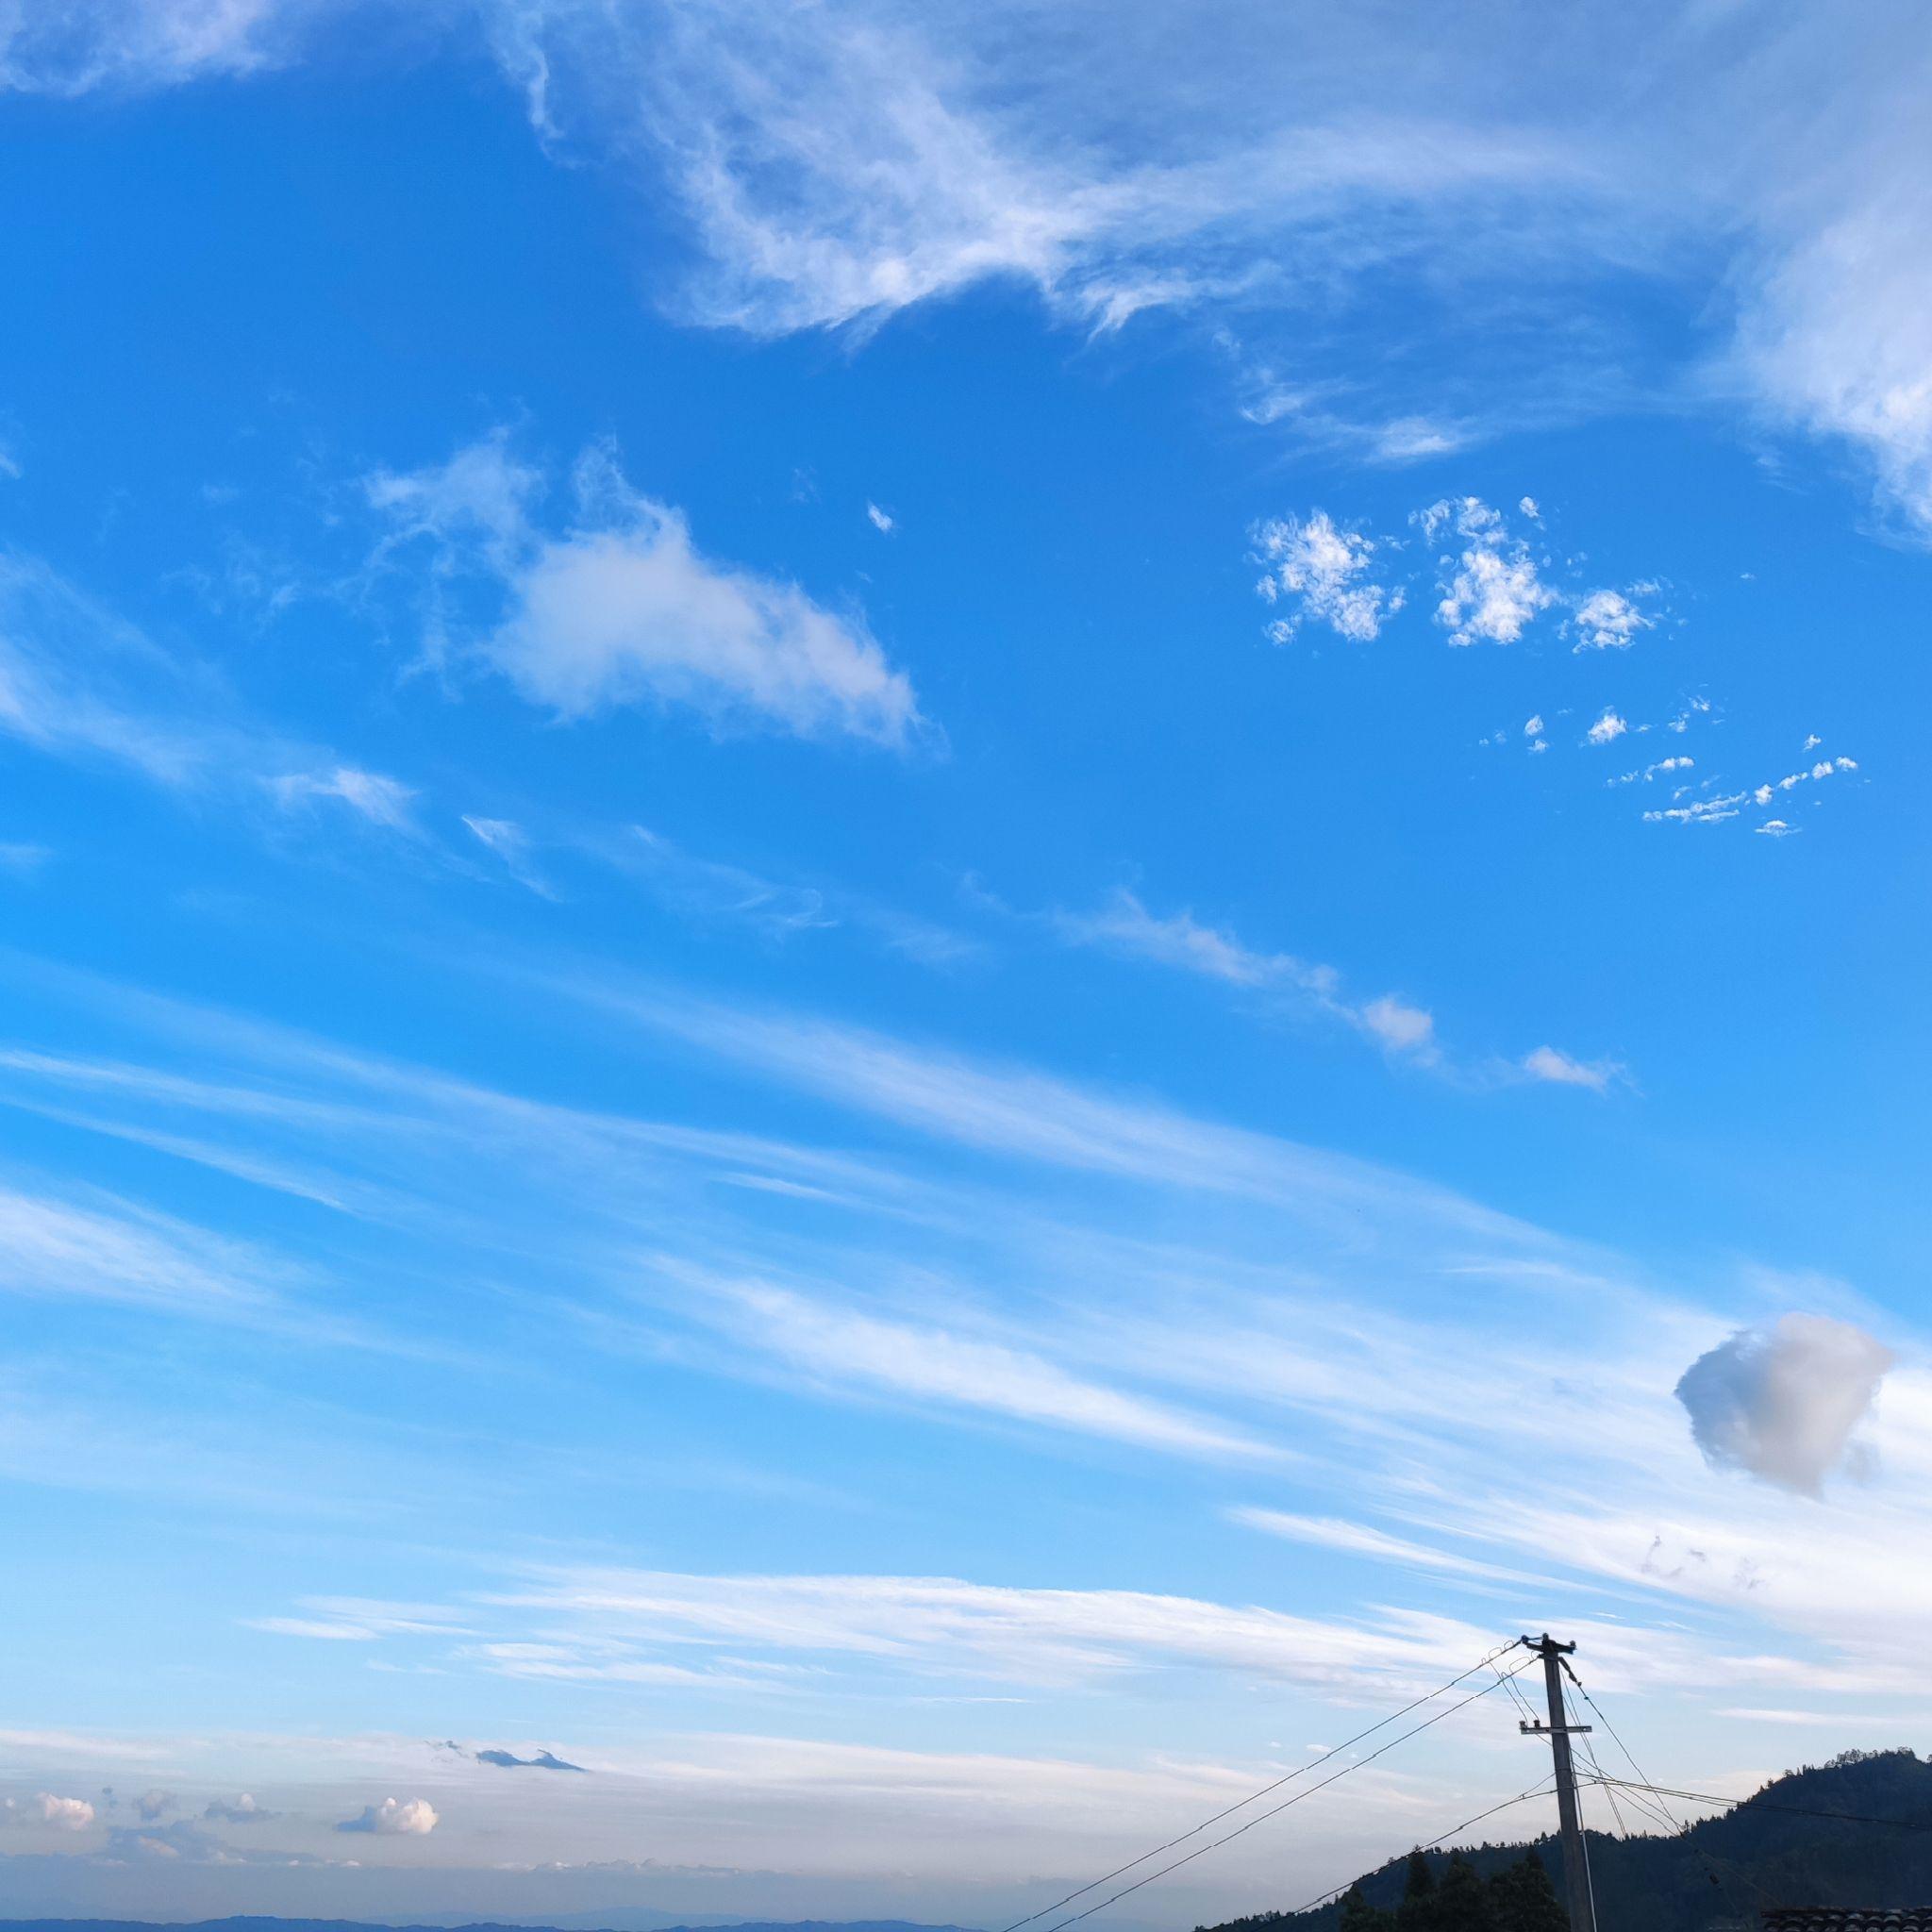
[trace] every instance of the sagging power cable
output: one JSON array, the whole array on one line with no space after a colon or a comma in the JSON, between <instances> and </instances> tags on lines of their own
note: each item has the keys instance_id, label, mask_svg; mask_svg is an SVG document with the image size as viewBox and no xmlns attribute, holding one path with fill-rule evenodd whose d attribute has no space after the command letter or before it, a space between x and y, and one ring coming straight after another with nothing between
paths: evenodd
<instances>
[{"instance_id":1,"label":"sagging power cable","mask_svg":"<svg viewBox=\"0 0 1932 1932\"><path fill-rule=\"evenodd\" d=\"M1214 1814L1173 1839L1005 1927L1000 1932L1017 1932L1208 1829L1240 1811L1305 1776L1408 1714L1445 1694L1518 1646L1513 1642L1498 1646L1465 1671L1316 1757Z\"/></svg>"},{"instance_id":2,"label":"sagging power cable","mask_svg":"<svg viewBox=\"0 0 1932 1932\"><path fill-rule=\"evenodd\" d=\"M1527 1659L1506 1676L1499 1676L1498 1680L1470 1693L1454 1704L1381 1745L1376 1750L1331 1774L1328 1777L1293 1794L1280 1803L1246 1821L1223 1836L1200 1846L1153 1872L1147 1874L1082 1911L1058 1921L1046 1928L1046 1932L1062 1932L1064 1928L1085 1920L1124 1897L1241 1836L1257 1825L1275 1816L1343 1777L1374 1761L1401 1743L1452 1716L1468 1706L1492 1693L1510 1678L1532 1667L1535 1659ZM1511 1643L1493 1653L1453 1682L1460 1682L1488 1665L1492 1658L1516 1646ZM1095 1887L1090 1886L1082 1890L1091 1890ZM1133 1868L1128 1866L1120 1868L1124 1871ZM1095 1884L1104 1884L1107 1880L1099 1880ZM1424 1699L1418 1703L1424 1703L1431 1700ZM1082 1895L1076 1892L1069 1897ZM1229 1810L1242 1808L1238 1806ZM1134 1863L1145 1862L1143 1858ZM1440 1691L1431 1695L1441 1695ZM1336 1755L1332 1752L1326 1756Z\"/></svg>"}]
</instances>

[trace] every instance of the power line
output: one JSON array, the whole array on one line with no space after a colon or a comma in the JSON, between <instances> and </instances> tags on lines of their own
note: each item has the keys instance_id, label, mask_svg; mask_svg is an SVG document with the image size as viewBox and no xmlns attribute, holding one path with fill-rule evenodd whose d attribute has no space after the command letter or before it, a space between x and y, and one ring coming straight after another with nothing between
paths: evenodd
<instances>
[{"instance_id":1,"label":"power line","mask_svg":"<svg viewBox=\"0 0 1932 1932\"><path fill-rule=\"evenodd\" d=\"M1493 1668L1495 1658L1517 1647L1514 1641L1497 1647L1462 1673L1305 1764L1205 1820L1176 1837L1004 1928L1001 1932L1015 1932L1172 1849L1241 1810L1302 1777L1414 1710L1446 1693L1484 1668Z\"/></svg>"},{"instance_id":2,"label":"power line","mask_svg":"<svg viewBox=\"0 0 1932 1932\"><path fill-rule=\"evenodd\" d=\"M1401 1743L1440 1723L1470 1705L1491 1694L1500 1686L1493 1682L1470 1694L1380 1746L1374 1751L1336 1772L1327 1778L1296 1793L1280 1804L1246 1821L1232 1831L1201 1846L1166 1865L1140 1878L1083 1911L1056 1922L1046 1932L1063 1932L1063 1928L1085 1920L1124 1897L1242 1835L1256 1825L1275 1816L1353 1772L1364 1767ZM1471 1671L1463 1674L1464 1679L1491 1661L1486 1657L1482 1663L1473 1667ZM1511 1676L1530 1668L1532 1660L1525 1660ZM1492 1657L1503 1653L1499 1651L1491 1654ZM1504 1650L1516 1647L1508 1644ZM1094 1889L1091 1885L1084 1890ZM1229 1807L1236 1810L1241 1807ZM1124 1871L1132 1867L1123 1867Z\"/></svg>"},{"instance_id":3,"label":"power line","mask_svg":"<svg viewBox=\"0 0 1932 1932\"><path fill-rule=\"evenodd\" d=\"M1611 1722L1582 1684L1574 1670L1566 1659L1563 1666L1566 1674L1595 1716L1600 1720L1639 1779L1648 1783L1647 1774L1639 1764ZM1657 1810L1673 1830L1681 1832L1685 1827L1667 1808L1658 1804Z\"/></svg>"},{"instance_id":4,"label":"power line","mask_svg":"<svg viewBox=\"0 0 1932 1932\"><path fill-rule=\"evenodd\" d=\"M1903 1829L1932 1832L1932 1820L1888 1818L1773 1803L1757 1796L1741 1799L1604 1777L1592 1781L1630 1791L1647 1791L1654 1795L1723 1807L1733 1813L1749 1808L1840 1822L1890 1826Z\"/></svg>"},{"instance_id":5,"label":"power line","mask_svg":"<svg viewBox=\"0 0 1932 1932\"><path fill-rule=\"evenodd\" d=\"M1422 1850L1434 1849L1469 1829L1474 1824L1516 1805L1551 1794L1555 1787L1553 1778L1544 1780L1538 1786L1491 1807L1416 1848ZM1332 1888L1303 1905L1293 1908L1295 1913L1306 1912L1328 1902L1347 1890L1349 1884Z\"/></svg>"},{"instance_id":6,"label":"power line","mask_svg":"<svg viewBox=\"0 0 1932 1932\"><path fill-rule=\"evenodd\" d=\"M1625 1824L1614 1791L1606 1787L1606 1794L1618 1835L1627 1840L1631 1835ZM1592 1747L1587 1742L1582 1742L1579 1748L1595 1780L1601 1784L1604 1774Z\"/></svg>"},{"instance_id":7,"label":"power line","mask_svg":"<svg viewBox=\"0 0 1932 1932\"><path fill-rule=\"evenodd\" d=\"M1734 1873L1704 1846L1691 1846L1704 1862L1712 1880L1719 1885L1735 1913L1740 1903L1731 1878L1738 1875L1762 1901L1774 1902L1773 1894L1747 1873ZM1562 1667L1582 1698L1602 1724L1639 1779L1648 1783L1648 1774L1644 1772L1608 1717L1588 1690L1567 1658ZM1688 1828L1661 1801L1646 1792L1628 1792L1634 1803L1647 1809L1647 1815L1660 1820L1672 1831L1681 1837ZM1591 1765L1600 1779L1605 1775L1592 1749L1590 1754ZM1616 1813L1615 1796L1606 1784L1606 1795Z\"/></svg>"}]
</instances>

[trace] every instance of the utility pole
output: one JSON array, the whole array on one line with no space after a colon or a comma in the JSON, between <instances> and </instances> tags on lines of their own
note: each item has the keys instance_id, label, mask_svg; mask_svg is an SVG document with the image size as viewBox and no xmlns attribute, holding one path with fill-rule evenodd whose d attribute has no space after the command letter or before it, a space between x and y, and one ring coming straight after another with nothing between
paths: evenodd
<instances>
[{"instance_id":1,"label":"utility pole","mask_svg":"<svg viewBox=\"0 0 1932 1932\"><path fill-rule=\"evenodd\" d=\"M1541 1657L1544 1667L1549 1715L1548 1724L1522 1722L1518 1728L1526 1735L1549 1736L1553 1750L1569 1918L1572 1932L1597 1932L1585 1841L1581 1826L1570 1736L1588 1732L1591 1726L1567 1724L1561 1678L1562 1657L1575 1651L1574 1643L1558 1643L1546 1633L1540 1640L1523 1636L1522 1644Z\"/></svg>"}]
</instances>

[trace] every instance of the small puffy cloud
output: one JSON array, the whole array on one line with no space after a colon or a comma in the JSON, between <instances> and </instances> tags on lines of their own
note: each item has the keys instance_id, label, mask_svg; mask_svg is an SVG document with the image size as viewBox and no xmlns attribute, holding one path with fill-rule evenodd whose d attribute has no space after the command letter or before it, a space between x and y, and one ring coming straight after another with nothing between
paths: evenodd
<instances>
[{"instance_id":1,"label":"small puffy cloud","mask_svg":"<svg viewBox=\"0 0 1932 1932\"><path fill-rule=\"evenodd\" d=\"M1536 1081L1585 1088L1597 1092L1605 1091L1619 1071L1613 1063L1581 1061L1545 1043L1525 1055L1521 1063L1523 1071Z\"/></svg>"},{"instance_id":2,"label":"small puffy cloud","mask_svg":"<svg viewBox=\"0 0 1932 1932\"><path fill-rule=\"evenodd\" d=\"M371 567L394 568L408 545L427 545L431 558L427 647L439 656L449 646L448 587L460 580L488 588L501 602L500 619L476 630L472 645L529 700L570 721L644 703L691 708L721 723L757 722L805 738L848 735L899 747L924 724L908 677L891 666L858 611L833 612L791 582L712 560L698 550L682 511L631 490L608 447L588 449L574 470L575 516L564 528L545 528L536 515L541 477L512 460L501 432L426 470L368 479L367 500L391 525Z\"/></svg>"},{"instance_id":3,"label":"small puffy cloud","mask_svg":"<svg viewBox=\"0 0 1932 1932\"><path fill-rule=\"evenodd\" d=\"M1660 775L1670 777L1695 768L1695 759L1687 755L1674 755L1641 768L1637 768L1616 775L1606 781L1609 787L1618 787L1640 783L1652 783Z\"/></svg>"},{"instance_id":4,"label":"small puffy cloud","mask_svg":"<svg viewBox=\"0 0 1932 1932\"><path fill-rule=\"evenodd\" d=\"M1534 522L1541 522L1541 513L1538 502L1532 496L1524 495L1519 501L1519 510L1524 517Z\"/></svg>"},{"instance_id":5,"label":"small puffy cloud","mask_svg":"<svg viewBox=\"0 0 1932 1932\"><path fill-rule=\"evenodd\" d=\"M1531 716L1523 725L1524 736L1533 738L1539 736L1544 730L1544 721L1540 713Z\"/></svg>"},{"instance_id":6,"label":"small puffy cloud","mask_svg":"<svg viewBox=\"0 0 1932 1932\"><path fill-rule=\"evenodd\" d=\"M682 704L715 714L757 716L806 738L841 733L894 744L906 741L919 720L909 681L891 668L859 620L828 612L794 585L717 566L697 553L681 512L638 499L629 519L618 527L578 532L544 544L517 580L513 612L491 642L491 655L525 695L569 720L647 700Z\"/></svg>"},{"instance_id":7,"label":"small puffy cloud","mask_svg":"<svg viewBox=\"0 0 1932 1932\"><path fill-rule=\"evenodd\" d=\"M23 1799L4 1800L4 1814L8 1823L75 1832L86 1830L95 1823L95 1807L89 1801L81 1798L61 1796L43 1791Z\"/></svg>"},{"instance_id":8,"label":"small puffy cloud","mask_svg":"<svg viewBox=\"0 0 1932 1932\"><path fill-rule=\"evenodd\" d=\"M414 790L391 777L348 766L338 766L326 773L287 774L268 780L269 788L285 809L317 799L332 799L342 803L373 824L393 830L408 832L415 829L409 808L416 794Z\"/></svg>"},{"instance_id":9,"label":"small puffy cloud","mask_svg":"<svg viewBox=\"0 0 1932 1932\"><path fill-rule=\"evenodd\" d=\"M1896 1360L1890 1349L1857 1326L1831 1318L1793 1312L1766 1326L1742 1330L1694 1361L1674 1391L1689 1415L1693 1435L1706 1458L1715 1467L1740 1471L1802 1494L1820 1495L1825 1476L1846 1462L1854 1430L1871 1410L1884 1376Z\"/></svg>"},{"instance_id":10,"label":"small puffy cloud","mask_svg":"<svg viewBox=\"0 0 1932 1932\"><path fill-rule=\"evenodd\" d=\"M1286 604L1289 613L1269 625L1269 636L1279 644L1291 641L1304 621L1312 620L1357 642L1375 640L1385 621L1403 608L1404 592L1378 585L1370 575L1378 544L1361 532L1340 528L1324 510L1315 509L1304 520L1291 515L1257 525L1253 533L1257 559L1267 567L1256 589L1269 604Z\"/></svg>"},{"instance_id":11,"label":"small puffy cloud","mask_svg":"<svg viewBox=\"0 0 1932 1932\"><path fill-rule=\"evenodd\" d=\"M136 1802L137 1810L143 1821L153 1823L179 1806L175 1793L156 1787L142 1794Z\"/></svg>"},{"instance_id":12,"label":"small puffy cloud","mask_svg":"<svg viewBox=\"0 0 1932 1932\"><path fill-rule=\"evenodd\" d=\"M1792 827L1788 822L1781 819L1773 819L1764 822L1753 829L1757 834L1777 838L1781 838L1792 835L1797 828Z\"/></svg>"},{"instance_id":13,"label":"small puffy cloud","mask_svg":"<svg viewBox=\"0 0 1932 1932\"><path fill-rule=\"evenodd\" d=\"M1414 519L1431 548L1446 543L1452 531L1463 546L1443 563L1436 621L1449 632L1452 645L1466 646L1478 642L1513 643L1539 613L1558 602L1556 592L1541 581L1537 562L1522 540L1511 536L1501 514L1475 497L1441 501L1417 513Z\"/></svg>"},{"instance_id":14,"label":"small puffy cloud","mask_svg":"<svg viewBox=\"0 0 1932 1932\"><path fill-rule=\"evenodd\" d=\"M866 514L873 526L882 534L891 534L895 527L897 519L874 503L868 501L866 508Z\"/></svg>"},{"instance_id":15,"label":"small puffy cloud","mask_svg":"<svg viewBox=\"0 0 1932 1932\"><path fill-rule=\"evenodd\" d=\"M439 1822L438 1814L428 1801L419 1798L403 1801L391 1797L366 1807L357 1817L340 1823L334 1827L338 1833L364 1833L399 1836L426 1836L435 1829Z\"/></svg>"},{"instance_id":16,"label":"small puffy cloud","mask_svg":"<svg viewBox=\"0 0 1932 1932\"><path fill-rule=\"evenodd\" d=\"M212 1799L202 1813L205 1820L237 1824L247 1824L276 1819L280 1814L260 1806L251 1794L243 1793L232 1801Z\"/></svg>"},{"instance_id":17,"label":"small puffy cloud","mask_svg":"<svg viewBox=\"0 0 1932 1932\"><path fill-rule=\"evenodd\" d=\"M1569 625L1576 640L1574 650L1628 648L1640 631L1654 627L1657 620L1644 612L1622 592L1602 588L1588 593L1576 603Z\"/></svg>"},{"instance_id":18,"label":"small puffy cloud","mask_svg":"<svg viewBox=\"0 0 1932 1932\"><path fill-rule=\"evenodd\" d=\"M1666 808L1647 809L1642 814L1644 823L1715 824L1726 822L1740 816L1739 808L1747 795L1742 792L1733 792L1690 799L1686 803Z\"/></svg>"},{"instance_id":19,"label":"small puffy cloud","mask_svg":"<svg viewBox=\"0 0 1932 1932\"><path fill-rule=\"evenodd\" d=\"M1591 745L1605 745L1628 731L1628 722L1612 708L1607 707L1603 713L1587 730L1586 739Z\"/></svg>"},{"instance_id":20,"label":"small puffy cloud","mask_svg":"<svg viewBox=\"0 0 1932 1932\"><path fill-rule=\"evenodd\" d=\"M1389 994L1366 1003L1359 1010L1359 1020L1366 1030L1391 1051L1425 1058L1432 1053L1434 1044L1434 1022L1430 1013Z\"/></svg>"}]
</instances>

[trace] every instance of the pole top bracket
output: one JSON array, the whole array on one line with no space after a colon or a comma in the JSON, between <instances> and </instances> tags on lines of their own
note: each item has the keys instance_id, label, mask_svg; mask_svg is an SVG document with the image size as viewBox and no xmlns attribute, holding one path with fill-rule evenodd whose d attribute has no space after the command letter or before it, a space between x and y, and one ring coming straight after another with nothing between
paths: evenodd
<instances>
[{"instance_id":1,"label":"pole top bracket","mask_svg":"<svg viewBox=\"0 0 1932 1932\"><path fill-rule=\"evenodd\" d=\"M1519 1641L1524 1646L1545 1656L1561 1656L1574 1654L1576 1648L1575 1642L1559 1643L1546 1632L1539 1639L1524 1635Z\"/></svg>"}]
</instances>

